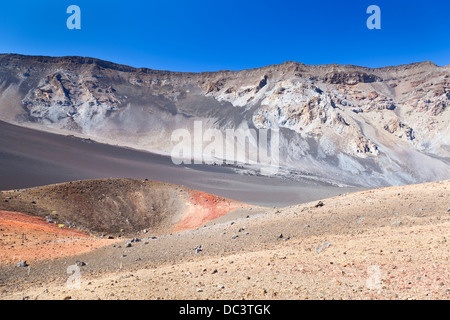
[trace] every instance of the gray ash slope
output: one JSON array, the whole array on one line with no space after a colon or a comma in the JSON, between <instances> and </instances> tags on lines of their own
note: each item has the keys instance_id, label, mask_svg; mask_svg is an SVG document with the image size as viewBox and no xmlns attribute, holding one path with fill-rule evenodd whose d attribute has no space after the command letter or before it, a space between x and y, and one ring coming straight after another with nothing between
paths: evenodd
<instances>
[{"instance_id":1,"label":"gray ash slope","mask_svg":"<svg viewBox=\"0 0 450 320\"><path fill-rule=\"evenodd\" d=\"M338 185L373 187L448 179L450 175L450 114L447 109L450 102L450 67L440 67L430 62L374 69L348 65L332 65L312 66L291 62L250 70L195 73L182 73L129 67L92 58L76 57L47 57L6 54L0 56L0 120L45 131L89 137L97 141L169 155L175 143L170 140L173 130L183 128L193 133L194 121L202 121L204 131L211 128L223 132L227 129L277 129L280 134L280 169L276 175L295 180L306 178ZM243 172L253 168L244 166Z\"/></svg>"},{"instance_id":2,"label":"gray ash slope","mask_svg":"<svg viewBox=\"0 0 450 320\"><path fill-rule=\"evenodd\" d=\"M292 181L277 177L252 176L236 174L231 167L223 166L193 165L185 166L175 165L169 157L148 152L98 143L92 140L62 135L26 128L0 121L0 190L21 189L79 180L106 178L120 178L147 179L166 182L207 192L216 195L252 204L267 206L286 206L325 198L348 192L358 191L360 188L351 187L347 188L337 187L310 180Z\"/></svg>"}]
</instances>

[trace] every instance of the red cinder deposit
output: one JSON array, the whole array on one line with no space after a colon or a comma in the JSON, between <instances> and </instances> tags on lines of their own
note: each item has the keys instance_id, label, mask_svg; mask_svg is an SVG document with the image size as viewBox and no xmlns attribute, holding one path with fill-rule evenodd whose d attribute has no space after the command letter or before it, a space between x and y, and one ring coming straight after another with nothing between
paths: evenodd
<instances>
[{"instance_id":1,"label":"red cinder deposit","mask_svg":"<svg viewBox=\"0 0 450 320\"><path fill-rule=\"evenodd\" d=\"M248 205L243 203L196 190L189 191L188 204L188 208L179 221L174 227L174 231L181 231L199 227L212 220L220 217L236 209L247 207Z\"/></svg>"},{"instance_id":2,"label":"red cinder deposit","mask_svg":"<svg viewBox=\"0 0 450 320\"><path fill-rule=\"evenodd\" d=\"M65 226L47 222L45 219L16 212L0 211L0 263L14 263L20 261L25 261L29 262L41 260L53 259L87 252L96 248L112 243L117 240L105 239L96 239L80 231Z\"/></svg>"}]
</instances>

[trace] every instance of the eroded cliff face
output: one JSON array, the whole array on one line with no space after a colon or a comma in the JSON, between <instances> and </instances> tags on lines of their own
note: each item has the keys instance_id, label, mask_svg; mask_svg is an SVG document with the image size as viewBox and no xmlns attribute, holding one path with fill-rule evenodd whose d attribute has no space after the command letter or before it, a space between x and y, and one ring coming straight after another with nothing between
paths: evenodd
<instances>
[{"instance_id":1,"label":"eroded cliff face","mask_svg":"<svg viewBox=\"0 0 450 320\"><path fill-rule=\"evenodd\" d=\"M169 154L178 141L170 141L175 129L184 129L193 134L195 121L201 121L203 133L208 129L269 129L277 130L280 135L279 169L276 173L290 179L317 179L333 183L371 186L410 183L450 178L450 68L437 66L430 62L374 69L352 66L331 65L313 66L292 62L250 70L197 73L184 73L138 69L91 58L73 57L54 58L13 55L0 55L0 120L51 131L82 134L100 141ZM195 156L200 158L202 149L194 149Z\"/></svg>"}]
</instances>

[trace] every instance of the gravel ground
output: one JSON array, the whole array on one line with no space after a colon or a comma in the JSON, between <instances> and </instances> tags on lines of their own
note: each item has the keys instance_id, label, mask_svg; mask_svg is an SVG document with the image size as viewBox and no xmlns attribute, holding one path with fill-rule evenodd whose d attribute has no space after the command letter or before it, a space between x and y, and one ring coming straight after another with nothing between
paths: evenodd
<instances>
[{"instance_id":1,"label":"gravel ground","mask_svg":"<svg viewBox=\"0 0 450 320\"><path fill-rule=\"evenodd\" d=\"M37 263L25 268L2 266L0 276L1 281L0 294L1 299L311 299L450 299L450 269L448 243L450 236L450 180L418 185L394 187L359 192L285 208L246 208L212 221L200 228L156 237L146 235L137 242L130 239L76 256ZM86 264L79 267L79 286L73 287L68 282L72 276L66 272L78 260Z\"/></svg>"}]
</instances>

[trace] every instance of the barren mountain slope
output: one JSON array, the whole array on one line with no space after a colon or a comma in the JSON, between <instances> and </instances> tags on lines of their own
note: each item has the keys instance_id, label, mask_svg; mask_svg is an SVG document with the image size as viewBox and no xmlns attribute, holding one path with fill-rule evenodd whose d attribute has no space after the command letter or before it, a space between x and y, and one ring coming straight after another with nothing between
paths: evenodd
<instances>
[{"instance_id":1,"label":"barren mountain slope","mask_svg":"<svg viewBox=\"0 0 450 320\"><path fill-rule=\"evenodd\" d=\"M329 185L308 179L294 181L273 177L240 175L235 173L232 166L184 165L175 165L169 157L139 150L98 143L90 139L55 134L10 124L0 121L0 190L21 189L70 181L107 178L132 178L142 180L162 181L195 189L226 198L252 204L268 206L284 206L316 200L362 189L353 187L346 188Z\"/></svg>"},{"instance_id":2,"label":"barren mountain slope","mask_svg":"<svg viewBox=\"0 0 450 320\"><path fill-rule=\"evenodd\" d=\"M201 121L202 134L212 127L225 134L225 129L274 129L280 134L280 168L276 174L295 179L305 176L340 185L383 186L446 179L450 177L450 118L448 108L450 101L450 69L428 62L374 69L348 65L332 65L312 66L291 62L251 70L196 73L181 73L128 67L92 58L74 57L38 57L7 54L0 56L0 119L25 126L61 133L84 134L96 140L169 154L180 141L170 139L175 129L186 129L194 136L194 121ZM227 148L224 154L216 153L216 158L203 159L221 162L221 158L234 159ZM199 159L203 158L204 148L192 148L193 156ZM249 138L251 146L256 147L258 131L253 131ZM241 159L254 154L240 147ZM210 140L203 135L203 147L209 146ZM191 148L192 141L182 141Z\"/></svg>"}]
</instances>

